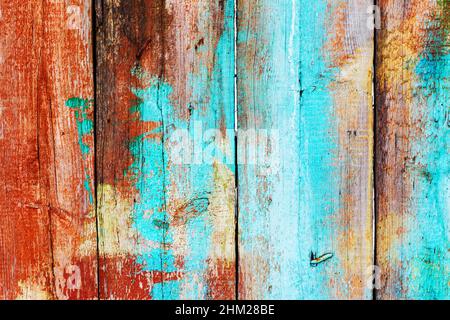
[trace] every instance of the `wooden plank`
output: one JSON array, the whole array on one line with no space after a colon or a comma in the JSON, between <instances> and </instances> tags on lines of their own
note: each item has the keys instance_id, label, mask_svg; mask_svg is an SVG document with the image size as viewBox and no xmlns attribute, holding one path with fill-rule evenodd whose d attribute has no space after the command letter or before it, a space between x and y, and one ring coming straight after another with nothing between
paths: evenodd
<instances>
[{"instance_id":1,"label":"wooden plank","mask_svg":"<svg viewBox=\"0 0 450 320\"><path fill-rule=\"evenodd\" d=\"M98 195L101 299L229 299L234 297L235 288L234 203L234 141L233 136L234 114L234 61L233 0L174 1L170 0L139 0L127 1L105 0L97 1L98 43L97 97L98 141L97 161L99 186Z\"/></svg>"},{"instance_id":2,"label":"wooden plank","mask_svg":"<svg viewBox=\"0 0 450 320\"><path fill-rule=\"evenodd\" d=\"M93 74L91 30L91 1L64 1L0 0L0 26L2 33L0 44L0 114L0 176L2 180L0 187L0 299L93 299L97 297L97 266L95 212L93 201L93 146L92 123Z\"/></svg>"},{"instance_id":3,"label":"wooden plank","mask_svg":"<svg viewBox=\"0 0 450 320\"><path fill-rule=\"evenodd\" d=\"M238 2L238 88L239 112L238 117L239 197L239 294L242 299L371 299L371 288L366 284L373 263L372 218L372 82L373 30L367 27L367 11L373 1L242 0Z\"/></svg>"},{"instance_id":4,"label":"wooden plank","mask_svg":"<svg viewBox=\"0 0 450 320\"><path fill-rule=\"evenodd\" d=\"M449 120L450 76L449 26L450 2L445 0L399 2L394 0L380 0L379 4L382 12L382 27L378 36L377 65L377 124L379 135L377 145L377 261L381 269L381 288L378 293L378 299L450 299L450 247L449 236L450 210L449 206L450 192L450 124Z\"/></svg>"}]
</instances>

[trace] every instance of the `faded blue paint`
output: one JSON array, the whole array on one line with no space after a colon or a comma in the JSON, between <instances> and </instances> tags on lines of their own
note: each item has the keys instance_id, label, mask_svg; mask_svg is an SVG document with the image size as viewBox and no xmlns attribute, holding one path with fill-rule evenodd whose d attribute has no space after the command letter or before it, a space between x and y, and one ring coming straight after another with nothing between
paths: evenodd
<instances>
[{"instance_id":1,"label":"faded blue paint","mask_svg":"<svg viewBox=\"0 0 450 320\"><path fill-rule=\"evenodd\" d=\"M131 109L140 115L140 121L158 123L162 128L160 134L156 138L144 134L137 137L130 143L130 150L134 161L128 170L128 174L134 180L135 186L139 193L133 209L134 220L134 227L142 238L147 242L153 243L153 247L141 251L137 261L143 266L143 271L157 271L164 273L177 271L174 265L175 256L170 246L173 240L170 228L162 228L159 222L168 223L169 217L167 212L166 193L170 180L167 168L168 159L164 144L164 125L168 113L172 113L173 109L169 97L172 92L171 86L162 80L155 77L148 79L143 79L147 76L140 69L133 69L132 74L139 78L148 81L146 89L132 88L131 90L138 99L138 104ZM169 299L176 299L179 295L179 285L177 281L165 281L153 285L150 294L154 300Z\"/></svg>"},{"instance_id":2,"label":"faded blue paint","mask_svg":"<svg viewBox=\"0 0 450 320\"><path fill-rule=\"evenodd\" d=\"M213 69L209 72L206 65L200 65L198 73L190 75L189 81L192 85L192 100L195 108L190 119L188 128L190 136L197 142L202 141L201 151L205 151L211 144L216 144L212 149L211 154L219 163L227 163L230 170L234 174L234 162L228 163L224 154L216 147L218 141L204 139L207 130L219 128L222 118L227 129L234 129L234 1L225 1L224 30L219 40L216 48L206 48L211 51L215 51ZM184 299L202 299L207 297L208 289L203 280L203 287L195 287L196 282L195 278L199 273L206 276L212 241L212 225L208 213L193 219L189 220L186 226L190 251L185 263L186 274L184 281L189 284L194 285L192 289L185 293ZM186 195L188 199L194 195L203 195L207 197L214 187L213 170L213 164L204 157L202 165L190 165L191 188L190 195ZM229 151L234 153L233 146L233 137L228 130L225 139L231 142ZM204 202L198 202L200 206Z\"/></svg>"},{"instance_id":3,"label":"faded blue paint","mask_svg":"<svg viewBox=\"0 0 450 320\"><path fill-rule=\"evenodd\" d=\"M416 98L413 110L413 123L419 123L422 131L413 137L411 143L411 152L413 160L413 166L409 168L411 172L413 189L411 197L411 213L407 232L401 248L395 248L400 251L404 266L401 273L402 283L405 293L397 292L398 296L410 299L450 299L450 243L449 239L450 221L450 73L450 51L448 41L448 31L439 26L439 20L429 22L430 33L427 39L427 46L420 55L415 71L418 78L413 91Z\"/></svg>"},{"instance_id":4,"label":"faded blue paint","mask_svg":"<svg viewBox=\"0 0 450 320\"><path fill-rule=\"evenodd\" d=\"M300 199L299 203L300 241L303 248L312 252L317 256L340 249L333 246L337 243L336 235L338 229L332 217L339 213L340 206L339 183L340 175L337 157L338 148L337 126L338 122L330 86L338 71L330 66L330 59L324 46L329 37L329 32L327 25L329 18L329 1L315 1L313 5L310 1L304 0L300 2L300 8L313 7L309 10L301 10L300 35L301 39L300 56L300 79L302 92L299 129L301 138L300 143ZM338 282L342 279L339 256L336 252L331 259L313 270L306 268L300 268L302 280L302 293L303 297L314 299L327 299L335 297L332 291L324 288L331 278ZM348 295L345 286L339 285L340 296L344 297ZM305 264L308 257L306 252L301 255Z\"/></svg>"},{"instance_id":5,"label":"faded blue paint","mask_svg":"<svg viewBox=\"0 0 450 320\"><path fill-rule=\"evenodd\" d=\"M233 128L234 118L233 100L234 96L233 48L233 1L226 1L225 30L216 48L207 48L215 51L215 64L211 74L206 65L200 65L198 73L189 75L189 82L191 86L193 111L189 119L185 120L181 114L182 109L173 107L171 96L173 91L170 85L163 80L148 75L142 70L136 67L131 73L142 80L146 88L130 88L138 102L130 111L139 114L140 121L158 123L160 128L135 138L131 143L130 148L134 161L128 170L128 174L134 180L139 196L134 207L134 227L143 239L158 244L172 244L174 240L170 223L170 215L167 211L167 202L172 196L185 201L194 200L199 195L208 197L214 187L212 163L184 164L179 167L173 165L169 168L170 155L166 147L172 131L181 129L186 131L197 143L202 140L201 151L210 144L201 137L206 130L217 128L223 117L228 128ZM175 266L175 254L171 248L163 249L163 245L158 245L140 254L138 262L143 265L143 271L182 272L182 279L155 284L150 294L153 299L179 299L181 292L181 288L186 286L190 289L183 293L184 299L202 299L207 297L208 288L203 277L207 276L208 260L212 239L212 225L208 214L202 214L187 220L185 227L188 246L182 270L177 270ZM171 195L170 183L177 185L177 194ZM223 159L222 154L215 149L214 158ZM195 209L200 212L206 211L204 207ZM202 206L204 201L192 201ZM177 174L179 168L183 174ZM232 137L226 138L233 142Z\"/></svg>"},{"instance_id":6,"label":"faded blue paint","mask_svg":"<svg viewBox=\"0 0 450 320\"><path fill-rule=\"evenodd\" d=\"M89 100L80 98L71 98L66 101L66 106L70 108L75 110L75 116L77 124L78 140L83 157L86 157L89 153L91 151L89 146L85 144L83 140L85 135L89 135L93 133L93 121L89 118L88 113L91 103Z\"/></svg>"},{"instance_id":7,"label":"faded blue paint","mask_svg":"<svg viewBox=\"0 0 450 320\"><path fill-rule=\"evenodd\" d=\"M335 112L330 86L338 70L333 70L325 49L328 39L329 1L290 0L276 1L265 0L258 2L258 18L245 17L252 20L239 31L238 40L247 51L239 63L244 93L240 93L240 113L247 113L239 122L240 129L249 129L256 124L259 129L277 130L272 142L279 145L275 158L270 159L271 173L264 172L264 166L240 165L240 249L244 260L252 261L255 271L245 270L257 278L258 288L246 288L251 298L268 299L325 299L333 297L333 292L325 287L330 280L339 277L339 255L335 253L336 231L332 216L339 212L339 169L336 165L338 145ZM318 257L328 254L329 260L314 267L311 266L311 253ZM267 275L263 274L261 270L267 270Z\"/></svg>"},{"instance_id":8,"label":"faded blue paint","mask_svg":"<svg viewBox=\"0 0 450 320\"><path fill-rule=\"evenodd\" d=\"M78 137L78 141L82 156L84 162L91 151L91 149L84 141L85 137L93 134L94 127L93 122L89 117L89 110L93 102L90 100L77 97L72 97L66 101L66 106L74 110L77 127ZM91 178L87 172L87 169L84 165L83 168L85 177L84 180L83 185L85 189L88 194L88 199L90 204L94 203L93 191L91 185L92 183Z\"/></svg>"}]
</instances>

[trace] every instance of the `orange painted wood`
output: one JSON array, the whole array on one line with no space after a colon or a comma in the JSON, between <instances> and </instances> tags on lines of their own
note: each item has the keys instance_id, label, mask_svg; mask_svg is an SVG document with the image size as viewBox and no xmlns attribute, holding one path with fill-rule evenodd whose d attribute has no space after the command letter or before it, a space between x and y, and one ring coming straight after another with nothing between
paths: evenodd
<instances>
[{"instance_id":1,"label":"orange painted wood","mask_svg":"<svg viewBox=\"0 0 450 320\"><path fill-rule=\"evenodd\" d=\"M64 1L2 0L0 4L0 28L2 32L0 43L0 276L0 299L95 299L97 295L97 267L95 213L92 196L93 188L93 137L89 120L93 114L88 101L93 98L93 70L91 28L91 6L89 1L72 1L70 6ZM70 108L70 101L86 101L86 110L76 118L77 107Z\"/></svg>"}]
</instances>

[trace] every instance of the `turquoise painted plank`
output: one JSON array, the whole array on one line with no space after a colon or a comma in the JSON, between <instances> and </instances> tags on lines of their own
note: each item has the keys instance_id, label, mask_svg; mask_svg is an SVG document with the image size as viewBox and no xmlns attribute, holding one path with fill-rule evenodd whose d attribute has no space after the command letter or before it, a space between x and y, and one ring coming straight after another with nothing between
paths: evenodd
<instances>
[{"instance_id":1,"label":"turquoise painted plank","mask_svg":"<svg viewBox=\"0 0 450 320\"><path fill-rule=\"evenodd\" d=\"M369 1L363 1L243 0L238 3L238 117L239 213L239 296L244 299L334 299L339 298L370 299L372 287L365 281L370 278L373 261L372 217L372 90L373 30L367 27Z\"/></svg>"},{"instance_id":2,"label":"turquoise painted plank","mask_svg":"<svg viewBox=\"0 0 450 320\"><path fill-rule=\"evenodd\" d=\"M101 296L107 299L233 299L235 295L235 236L234 205L235 201L234 122L234 0L205 0L184 2L156 0L120 2L103 1L98 7L101 13L98 17L99 29L98 103L99 107L99 201L101 272Z\"/></svg>"},{"instance_id":3,"label":"turquoise painted plank","mask_svg":"<svg viewBox=\"0 0 450 320\"><path fill-rule=\"evenodd\" d=\"M377 149L377 201L378 205L377 234L377 258L381 274L381 287L378 293L378 299L450 299L450 293L450 127L449 117L450 83L450 36L449 31L450 1L445 0L413 2L409 4L385 0L380 1L383 27L378 36L377 69L378 122L379 134Z\"/></svg>"}]
</instances>

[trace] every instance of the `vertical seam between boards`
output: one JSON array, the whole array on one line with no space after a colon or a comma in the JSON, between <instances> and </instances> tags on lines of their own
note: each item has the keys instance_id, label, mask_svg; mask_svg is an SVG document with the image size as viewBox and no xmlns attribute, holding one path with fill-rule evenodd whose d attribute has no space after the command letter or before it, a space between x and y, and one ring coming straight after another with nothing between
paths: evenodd
<instances>
[{"instance_id":1,"label":"vertical seam between boards","mask_svg":"<svg viewBox=\"0 0 450 320\"><path fill-rule=\"evenodd\" d=\"M238 69L237 65L238 53L237 47L238 31L238 0L234 0L234 13L233 18L234 34L234 50L233 54L234 72L234 150L235 172L235 299L239 301L239 284L240 280L239 277L239 187L238 146Z\"/></svg>"},{"instance_id":2,"label":"vertical seam between boards","mask_svg":"<svg viewBox=\"0 0 450 320\"><path fill-rule=\"evenodd\" d=\"M374 276L372 290L372 300L377 300L377 290L376 282L378 269L377 266L377 218L378 206L377 202L378 198L377 185L377 168L378 158L377 145L378 141L377 132L378 123L377 112L377 40L377 20L374 21L373 36L373 66L372 87L373 109L373 145L372 166L373 184L372 188L373 192L373 198L372 196L373 206L372 204L373 212L372 224L373 230L373 250L372 248L373 256L373 261L372 276ZM381 13L378 6L378 0L373 0L374 10L378 10L374 14L374 19L381 19ZM380 13L380 17L375 16L379 11Z\"/></svg>"},{"instance_id":3,"label":"vertical seam between boards","mask_svg":"<svg viewBox=\"0 0 450 320\"><path fill-rule=\"evenodd\" d=\"M94 138L93 136L94 144L94 159L93 163L94 167L94 181L93 185L94 199L94 208L96 228L96 244L97 266L97 296L98 300L101 300L101 296L100 257L100 251L99 244L100 240L99 233L99 222L98 199L98 171L97 160L98 146L97 135L98 131L97 118L97 69L98 65L97 42L97 0L91 0L92 11L91 16L92 29L91 33L92 41L93 72L93 118Z\"/></svg>"}]
</instances>

